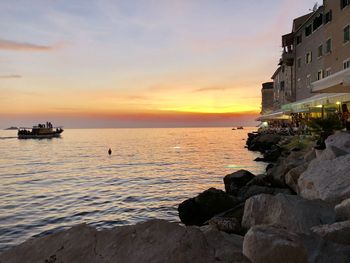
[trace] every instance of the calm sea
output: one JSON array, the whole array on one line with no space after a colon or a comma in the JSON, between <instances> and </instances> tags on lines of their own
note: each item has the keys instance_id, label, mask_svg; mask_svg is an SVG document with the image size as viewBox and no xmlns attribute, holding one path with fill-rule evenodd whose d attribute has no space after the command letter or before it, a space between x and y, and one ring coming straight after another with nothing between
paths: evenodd
<instances>
[{"instance_id":1,"label":"calm sea","mask_svg":"<svg viewBox=\"0 0 350 263\"><path fill-rule=\"evenodd\" d=\"M247 151L244 147L247 135L252 129L237 130L233 131L229 128L179 128L175 129L66 129L61 138L40 140L17 140L15 131L0 131L0 250L22 242L33 236L45 234L83 222L102 228L107 228L119 225L131 224L153 218L160 218L178 222L177 205L184 200L193 196L210 187L223 188L223 176L239 169L246 169L258 174L264 171L265 164L252 162L259 154ZM110 157L107 152L110 147L113 152Z\"/></svg>"}]
</instances>

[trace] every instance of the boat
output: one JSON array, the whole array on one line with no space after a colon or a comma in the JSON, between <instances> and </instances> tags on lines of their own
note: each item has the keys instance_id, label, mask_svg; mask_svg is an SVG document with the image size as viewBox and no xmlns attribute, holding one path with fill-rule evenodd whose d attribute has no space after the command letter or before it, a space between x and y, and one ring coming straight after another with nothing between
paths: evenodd
<instances>
[{"instance_id":1,"label":"boat","mask_svg":"<svg viewBox=\"0 0 350 263\"><path fill-rule=\"evenodd\" d=\"M11 127L4 129L7 130L18 130L18 127L12 126Z\"/></svg>"},{"instance_id":2,"label":"boat","mask_svg":"<svg viewBox=\"0 0 350 263\"><path fill-rule=\"evenodd\" d=\"M236 128L232 128L232 130L236 130Z\"/></svg>"},{"instance_id":3,"label":"boat","mask_svg":"<svg viewBox=\"0 0 350 263\"><path fill-rule=\"evenodd\" d=\"M244 129L243 126L239 126L239 127L236 128L238 129L242 129L240 130Z\"/></svg>"},{"instance_id":4,"label":"boat","mask_svg":"<svg viewBox=\"0 0 350 263\"><path fill-rule=\"evenodd\" d=\"M44 124L40 124L31 128L21 127L18 130L18 139L47 139L51 138L60 137L61 133L64 131L62 127L53 127L49 121L46 125Z\"/></svg>"}]
</instances>

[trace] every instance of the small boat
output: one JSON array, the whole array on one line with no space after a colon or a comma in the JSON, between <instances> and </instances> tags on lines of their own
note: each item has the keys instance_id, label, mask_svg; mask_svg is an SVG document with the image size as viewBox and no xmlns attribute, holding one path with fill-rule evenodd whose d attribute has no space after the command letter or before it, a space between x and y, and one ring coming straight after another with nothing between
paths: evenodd
<instances>
[{"instance_id":1,"label":"small boat","mask_svg":"<svg viewBox=\"0 0 350 263\"><path fill-rule=\"evenodd\" d=\"M236 130L236 128L232 128L232 130Z\"/></svg>"},{"instance_id":2,"label":"small boat","mask_svg":"<svg viewBox=\"0 0 350 263\"><path fill-rule=\"evenodd\" d=\"M18 130L18 139L44 139L49 138L60 137L61 133L64 131L62 127L53 127L50 122L45 125L43 124L39 124L38 126L34 126L31 128L20 127Z\"/></svg>"},{"instance_id":3,"label":"small boat","mask_svg":"<svg viewBox=\"0 0 350 263\"><path fill-rule=\"evenodd\" d=\"M11 127L4 129L7 130L18 130L18 128L14 126L11 126Z\"/></svg>"},{"instance_id":4,"label":"small boat","mask_svg":"<svg viewBox=\"0 0 350 263\"><path fill-rule=\"evenodd\" d=\"M237 129L242 129L240 130L244 129L243 126L238 126Z\"/></svg>"}]
</instances>

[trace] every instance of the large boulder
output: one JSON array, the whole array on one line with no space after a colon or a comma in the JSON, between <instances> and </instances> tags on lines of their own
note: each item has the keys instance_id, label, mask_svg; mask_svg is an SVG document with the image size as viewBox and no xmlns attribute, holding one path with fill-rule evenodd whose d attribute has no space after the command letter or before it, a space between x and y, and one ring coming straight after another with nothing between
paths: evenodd
<instances>
[{"instance_id":1,"label":"large boulder","mask_svg":"<svg viewBox=\"0 0 350 263\"><path fill-rule=\"evenodd\" d=\"M350 153L350 133L344 132L338 132L328 137L325 142L327 148L330 148L328 147L333 146L342 150L348 153Z\"/></svg>"},{"instance_id":2,"label":"large boulder","mask_svg":"<svg viewBox=\"0 0 350 263\"><path fill-rule=\"evenodd\" d=\"M318 160L320 161L325 160L332 160L337 158L338 157L343 156L348 154L347 152L341 149L331 145L329 146L319 154Z\"/></svg>"},{"instance_id":3,"label":"large boulder","mask_svg":"<svg viewBox=\"0 0 350 263\"><path fill-rule=\"evenodd\" d=\"M258 226L250 229L244 237L243 250L243 254L254 263L308 263L308 252L299 236L286 230L276 228L269 226Z\"/></svg>"},{"instance_id":4,"label":"large boulder","mask_svg":"<svg viewBox=\"0 0 350 263\"><path fill-rule=\"evenodd\" d=\"M275 182L279 182L279 186L281 187L285 187L286 183L285 178L287 173L294 168L305 164L306 162L304 158L304 156L302 152L292 152L285 158L281 158L277 164L271 169L267 170L267 175L273 178Z\"/></svg>"},{"instance_id":5,"label":"large boulder","mask_svg":"<svg viewBox=\"0 0 350 263\"><path fill-rule=\"evenodd\" d=\"M276 134L257 134L259 135L252 136L250 140L249 139L247 143L249 151L250 150L255 151L265 152L266 150L270 150L271 148L279 143L281 139L281 136Z\"/></svg>"},{"instance_id":6,"label":"large boulder","mask_svg":"<svg viewBox=\"0 0 350 263\"><path fill-rule=\"evenodd\" d=\"M242 226L247 229L256 225L260 225L269 224L282 227L290 231L304 233L310 232L310 228L317 225L331 223L335 222L335 212L332 206L320 200L306 200L298 196L292 195L277 194L276 196L265 194L257 195L252 197L246 201L242 222Z\"/></svg>"},{"instance_id":7,"label":"large boulder","mask_svg":"<svg viewBox=\"0 0 350 263\"><path fill-rule=\"evenodd\" d=\"M93 263L121 262L136 263L143 262L156 263L171 262L175 263L190 262L205 262L209 263L216 262L234 262L241 263L250 262L241 254L242 244L242 237L234 235L230 235L213 229L203 232L199 228L191 227L183 227L177 224L161 220L154 220L131 226L124 226L106 230L98 231L94 228L84 225L77 226L70 229L46 236L33 239L0 254L0 263L45 262L49 263L60 262Z\"/></svg>"},{"instance_id":8,"label":"large boulder","mask_svg":"<svg viewBox=\"0 0 350 263\"><path fill-rule=\"evenodd\" d=\"M321 199L335 205L350 197L350 154L331 160L324 160L314 159L309 165L307 170L299 177L298 182L299 194L303 197L309 199Z\"/></svg>"},{"instance_id":9,"label":"large boulder","mask_svg":"<svg viewBox=\"0 0 350 263\"><path fill-rule=\"evenodd\" d=\"M341 221L350 220L350 198L343 201L339 204L335 206L336 215L337 221Z\"/></svg>"},{"instance_id":10,"label":"large boulder","mask_svg":"<svg viewBox=\"0 0 350 263\"><path fill-rule=\"evenodd\" d=\"M320 236L324 239L337 243L348 245L350 245L350 221L346 221L342 222L338 222L333 224L316 226L312 228L312 232Z\"/></svg>"},{"instance_id":11,"label":"large boulder","mask_svg":"<svg viewBox=\"0 0 350 263\"><path fill-rule=\"evenodd\" d=\"M243 254L254 263L338 263L345 263L349 262L350 254L350 247L323 240L319 237L314 235L296 234L285 229L270 226L262 225L250 229L244 238L243 247Z\"/></svg>"},{"instance_id":12,"label":"large boulder","mask_svg":"<svg viewBox=\"0 0 350 263\"><path fill-rule=\"evenodd\" d=\"M255 175L248 171L244 170L240 170L230 174L226 175L223 180L224 180L225 187L226 193L233 195L236 195L239 189L244 186L251 180L255 177Z\"/></svg>"},{"instance_id":13,"label":"large boulder","mask_svg":"<svg viewBox=\"0 0 350 263\"><path fill-rule=\"evenodd\" d=\"M296 193L298 193L298 180L302 173L307 169L308 165L309 164L305 163L292 169L285 175L285 181L288 186Z\"/></svg>"},{"instance_id":14,"label":"large boulder","mask_svg":"<svg viewBox=\"0 0 350 263\"><path fill-rule=\"evenodd\" d=\"M188 199L181 203L178 207L179 216L181 220L181 222L187 225L202 225L208 220L217 214L221 213L234 207L238 204L238 200L234 197L224 192L224 191L213 188L211 188L199 194L197 197Z\"/></svg>"}]
</instances>

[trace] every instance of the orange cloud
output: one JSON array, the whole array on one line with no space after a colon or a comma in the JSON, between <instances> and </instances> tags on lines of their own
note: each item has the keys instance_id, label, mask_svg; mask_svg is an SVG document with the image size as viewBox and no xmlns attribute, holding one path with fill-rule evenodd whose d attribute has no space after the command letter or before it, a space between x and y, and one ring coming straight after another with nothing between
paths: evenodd
<instances>
[{"instance_id":1,"label":"orange cloud","mask_svg":"<svg viewBox=\"0 0 350 263\"><path fill-rule=\"evenodd\" d=\"M0 79L11 79L22 78L22 76L20 75L14 74L10 74L12 75L0 75Z\"/></svg>"},{"instance_id":2,"label":"orange cloud","mask_svg":"<svg viewBox=\"0 0 350 263\"><path fill-rule=\"evenodd\" d=\"M20 51L35 51L42 52L49 51L55 49L61 45L50 46L34 44L30 43L13 41L9 40L0 39L0 50Z\"/></svg>"}]
</instances>

